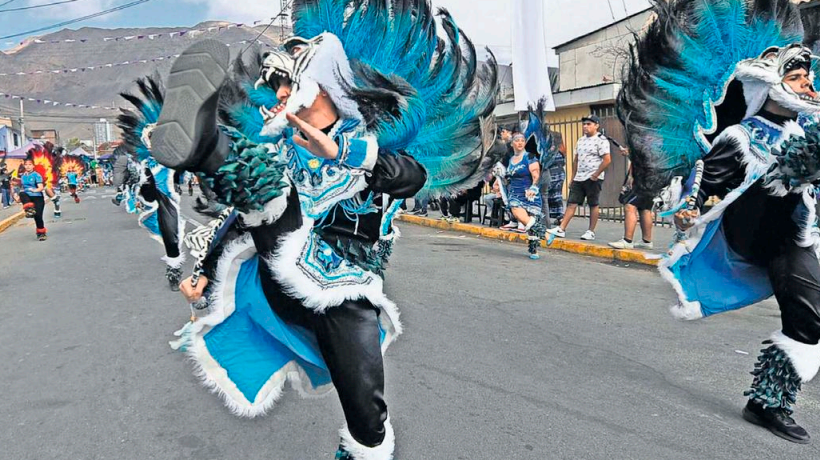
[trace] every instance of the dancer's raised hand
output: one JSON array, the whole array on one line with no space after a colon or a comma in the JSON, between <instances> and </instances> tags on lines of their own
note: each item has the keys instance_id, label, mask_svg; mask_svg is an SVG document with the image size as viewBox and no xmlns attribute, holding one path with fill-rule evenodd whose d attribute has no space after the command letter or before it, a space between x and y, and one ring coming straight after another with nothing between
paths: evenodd
<instances>
[{"instance_id":1,"label":"dancer's raised hand","mask_svg":"<svg viewBox=\"0 0 820 460\"><path fill-rule=\"evenodd\" d=\"M287 113L286 116L291 125L297 128L301 133L304 138L297 135L293 136L293 141L298 145L306 149L318 157L332 160L337 158L339 146L326 134L319 129L312 126L294 114Z\"/></svg>"}]
</instances>

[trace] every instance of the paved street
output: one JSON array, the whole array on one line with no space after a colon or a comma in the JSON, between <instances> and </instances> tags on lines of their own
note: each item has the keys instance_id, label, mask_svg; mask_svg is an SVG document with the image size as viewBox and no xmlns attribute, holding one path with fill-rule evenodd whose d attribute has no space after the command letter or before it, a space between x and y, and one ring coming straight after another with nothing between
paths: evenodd
<instances>
[{"instance_id":1,"label":"paved street","mask_svg":"<svg viewBox=\"0 0 820 460\"><path fill-rule=\"evenodd\" d=\"M770 302L696 323L677 323L666 311L674 296L655 272L553 251L537 262L529 261L524 247L405 224L386 279L387 293L401 307L405 333L387 353L387 398L397 436L396 460L639 459L820 459L820 384L808 384L799 401L797 419L816 437L813 444L798 447L740 419L743 397L761 340L780 326L776 305ZM135 217L110 204L111 189L90 191L81 204L64 203L62 221L47 220L50 240L37 243L32 222L25 219L0 235L0 389L0 458L13 460L76 459L182 459L305 460L332 459L343 417L335 397L303 401L290 390L268 418L245 420L231 416L218 399L199 385L184 357L166 344L190 314L181 296L166 289L160 246L138 227Z\"/></svg>"}]
</instances>

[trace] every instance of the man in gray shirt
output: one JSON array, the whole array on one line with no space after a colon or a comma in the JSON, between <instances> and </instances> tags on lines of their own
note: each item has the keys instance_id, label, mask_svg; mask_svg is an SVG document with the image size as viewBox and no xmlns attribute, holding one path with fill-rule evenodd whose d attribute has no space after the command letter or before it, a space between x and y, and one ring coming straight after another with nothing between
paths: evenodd
<instances>
[{"instance_id":1,"label":"man in gray shirt","mask_svg":"<svg viewBox=\"0 0 820 460\"><path fill-rule=\"evenodd\" d=\"M549 233L560 237L566 237L565 230L574 216L577 206L584 204L585 200L590 207L590 220L588 230L581 236L581 240L595 240L595 235L594 231L597 225L599 214L599 201L606 170L611 161L609 140L599 134L600 120L595 114L582 118L584 136L578 140L575 153L576 172L570 186L567 210L560 225L548 230Z\"/></svg>"}]
</instances>

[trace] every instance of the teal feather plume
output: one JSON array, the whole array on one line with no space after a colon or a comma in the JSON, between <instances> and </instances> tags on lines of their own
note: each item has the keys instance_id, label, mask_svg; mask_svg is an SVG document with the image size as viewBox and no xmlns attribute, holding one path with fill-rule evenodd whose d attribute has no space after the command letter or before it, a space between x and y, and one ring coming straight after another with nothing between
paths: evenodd
<instances>
[{"instance_id":1,"label":"teal feather plume","mask_svg":"<svg viewBox=\"0 0 820 460\"><path fill-rule=\"evenodd\" d=\"M672 0L655 2L656 19L630 49L631 57L624 68L624 84L618 96L616 108L620 119L626 129L637 189L648 194L655 194L671 182L672 176L687 176L694 165L709 149L711 140L724 128L741 120L742 110L715 109L722 101L728 106L745 107L745 100L728 91L737 64L742 60L756 57L769 46L782 46L802 40L803 30L798 11L788 0Z\"/></svg>"}]
</instances>

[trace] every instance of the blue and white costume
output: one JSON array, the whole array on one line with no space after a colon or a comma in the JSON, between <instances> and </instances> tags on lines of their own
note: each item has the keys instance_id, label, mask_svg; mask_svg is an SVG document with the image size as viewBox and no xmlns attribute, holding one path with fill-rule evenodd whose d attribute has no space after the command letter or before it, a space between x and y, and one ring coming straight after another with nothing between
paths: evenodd
<instances>
[{"instance_id":1,"label":"blue and white costume","mask_svg":"<svg viewBox=\"0 0 820 460\"><path fill-rule=\"evenodd\" d=\"M227 76L229 49L214 41L202 41L185 51L171 68L164 107L152 137L154 157L165 166L197 172L203 188L226 209L215 221L190 233L185 239L197 261L195 277L200 273L209 281L196 318L179 331L173 346L192 356L202 381L221 395L234 414L252 417L269 412L288 382L303 395L320 395L336 388L347 422L342 431L338 459L385 460L392 458L395 440L384 397L383 351L402 331L397 308L383 293L383 271L399 232L392 222L403 200L418 194L438 196L475 186L495 161L484 152L497 83L495 61L479 65L473 47L446 12L440 13L446 39L438 38L431 8L426 0L368 3L332 0L302 0L293 3L294 36L279 49L248 62L238 59L231 77ZM338 146L334 160L317 156L293 140L308 135L289 126L286 116L312 108L319 97L328 97L334 109L324 111L328 126L314 126ZM194 79L184 73L194 66L200 70ZM218 128L214 102L218 99L220 124ZM178 135L186 126L195 126L195 131ZM198 94L198 100L191 105L189 95ZM370 46L379 37L380 48Z\"/></svg>"},{"instance_id":2,"label":"blue and white costume","mask_svg":"<svg viewBox=\"0 0 820 460\"><path fill-rule=\"evenodd\" d=\"M781 311L782 328L770 336L759 356L743 417L792 442L807 443L810 435L790 417L800 386L814 378L820 368L820 243L816 231L816 185L820 176L820 154L814 141L820 132L816 117L820 110L820 98L814 90L813 52L801 44L804 34L800 13L789 1L759 2L736 0L677 0L658 7L658 19L634 47L629 74L619 98L618 112L627 129L637 191L650 195L660 192L659 204L665 215L675 215L683 230L659 266L662 276L673 285L679 299L672 312L678 318L692 320L748 306L775 295ZM712 208L705 206L711 196L720 199ZM815 17L805 23L818 24Z\"/></svg>"},{"instance_id":3,"label":"blue and white costume","mask_svg":"<svg viewBox=\"0 0 820 460\"><path fill-rule=\"evenodd\" d=\"M120 156L115 167L115 180L119 186L120 194L113 201L118 205L124 201L129 214L139 212L138 219L139 225L148 231L150 236L164 246L165 254L162 259L166 266L165 275L171 289L176 291L181 280L182 268L186 258L183 249L183 241L185 226L180 207L181 197L177 189L180 181L181 174L158 163L152 155L150 137L163 103L163 90L161 84L152 78L138 80L139 96L127 94L121 95L134 106L134 110L124 110L118 120L119 126L123 129L124 147L129 152ZM141 203L137 210L136 202Z\"/></svg>"}]
</instances>

